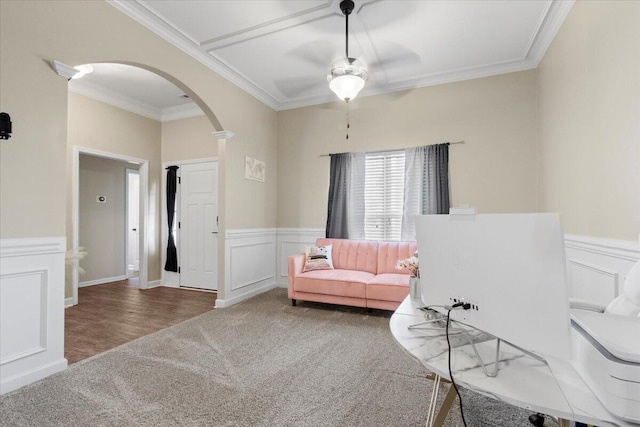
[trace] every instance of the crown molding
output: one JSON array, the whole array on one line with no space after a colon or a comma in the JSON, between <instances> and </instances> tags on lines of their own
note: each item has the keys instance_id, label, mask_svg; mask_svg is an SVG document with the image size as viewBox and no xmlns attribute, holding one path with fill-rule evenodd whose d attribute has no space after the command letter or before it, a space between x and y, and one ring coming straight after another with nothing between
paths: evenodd
<instances>
[{"instance_id":1,"label":"crown molding","mask_svg":"<svg viewBox=\"0 0 640 427\"><path fill-rule=\"evenodd\" d=\"M57 74L67 79L71 79L75 75L79 73L80 71L71 66L55 60L51 60L51 64Z\"/></svg>"},{"instance_id":2,"label":"crown molding","mask_svg":"<svg viewBox=\"0 0 640 427\"><path fill-rule=\"evenodd\" d=\"M543 19L526 55L526 58L535 64L534 69L540 63L558 31L575 3L575 0L569 0L559 1L557 0L550 3L548 11Z\"/></svg>"},{"instance_id":3,"label":"crown molding","mask_svg":"<svg viewBox=\"0 0 640 427\"><path fill-rule=\"evenodd\" d=\"M161 110L148 104L139 101L126 95L107 89L105 87L83 80L76 80L68 86L69 91L113 106L160 122L162 118Z\"/></svg>"},{"instance_id":4,"label":"crown molding","mask_svg":"<svg viewBox=\"0 0 640 427\"><path fill-rule=\"evenodd\" d=\"M179 32L171 29L166 24L157 19L153 19L154 14L138 1L114 0L105 0L110 4L122 12L196 60L200 62L215 72L268 106L277 110L280 102L275 98L245 77L220 61L201 51L196 47L192 45L193 41L188 38Z\"/></svg>"},{"instance_id":5,"label":"crown molding","mask_svg":"<svg viewBox=\"0 0 640 427\"><path fill-rule=\"evenodd\" d=\"M203 111L194 103L192 101L191 103L165 108L160 110L161 116L161 121L164 122L175 120L188 118L200 116L204 115Z\"/></svg>"},{"instance_id":6,"label":"crown molding","mask_svg":"<svg viewBox=\"0 0 640 427\"><path fill-rule=\"evenodd\" d=\"M532 60L506 62L498 65L490 65L458 70L450 72L423 77L419 79L406 80L392 84L385 85L384 89L378 88L374 86L365 87L358 97L360 98L408 90L412 90L437 85L488 77L533 69L537 68ZM280 111L334 102L342 102L332 97L323 96L281 103L279 110Z\"/></svg>"},{"instance_id":7,"label":"crown molding","mask_svg":"<svg viewBox=\"0 0 640 427\"><path fill-rule=\"evenodd\" d=\"M160 122L164 122L204 115L201 109L193 102L186 104L160 109L149 104L138 101L138 100L100 85L83 80L74 80L68 87L69 91L110 105Z\"/></svg>"}]
</instances>

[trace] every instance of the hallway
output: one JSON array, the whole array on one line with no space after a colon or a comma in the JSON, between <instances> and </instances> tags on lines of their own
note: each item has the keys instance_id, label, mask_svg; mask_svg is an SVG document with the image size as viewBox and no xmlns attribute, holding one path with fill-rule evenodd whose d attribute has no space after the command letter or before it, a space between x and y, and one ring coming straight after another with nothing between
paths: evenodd
<instances>
[{"instance_id":1,"label":"hallway","mask_svg":"<svg viewBox=\"0 0 640 427\"><path fill-rule=\"evenodd\" d=\"M70 364L77 362L154 332L182 322L213 309L216 297L216 293L163 287L139 290L136 278L105 284L79 288L79 304L65 309L65 356Z\"/></svg>"}]
</instances>

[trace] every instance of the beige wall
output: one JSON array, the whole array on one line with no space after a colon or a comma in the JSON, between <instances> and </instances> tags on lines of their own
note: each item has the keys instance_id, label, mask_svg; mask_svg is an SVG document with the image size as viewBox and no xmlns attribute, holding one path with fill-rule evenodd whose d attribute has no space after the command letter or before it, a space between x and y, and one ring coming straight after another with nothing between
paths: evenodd
<instances>
[{"instance_id":1,"label":"beige wall","mask_svg":"<svg viewBox=\"0 0 640 427\"><path fill-rule=\"evenodd\" d=\"M47 61L54 59L73 65L94 62L124 62L143 65L167 77L182 89L206 111L210 111L209 106L215 106L215 117L226 129L236 133L230 151L229 170L235 177L243 163L236 161L246 155L265 158L275 172L275 156L277 132L276 112L168 43L105 2L97 1L49 2L33 1L7 2L1 3L1 66L2 110L11 113L14 124L14 137L9 144L1 144L2 188L1 237L33 237L49 235L65 235L65 174L67 81L54 73ZM254 190L252 183L239 181L233 183L233 192L248 192L260 200L260 209L247 212L245 201L230 200L226 207L235 227L262 227L275 225L275 186L266 185Z\"/></svg>"},{"instance_id":2,"label":"beige wall","mask_svg":"<svg viewBox=\"0 0 640 427\"><path fill-rule=\"evenodd\" d=\"M228 159L222 159L229 187L230 200L219 200L230 223L222 225L233 228L270 227L275 225L276 209L276 155L277 121L276 112L103 1L0 1L0 109L11 114L15 136L10 141L0 144L0 237L5 238L21 238L65 235L67 146L67 80L56 75L48 62L54 59L72 65L96 62L119 62L140 65L164 76L190 96L216 125L216 130L228 130L237 133L228 150ZM270 182L260 187L249 181L236 179L243 167L242 159L247 155L266 160ZM158 278L156 267L150 268L149 279ZM256 199L253 204L246 196ZM153 248L158 242L149 242ZM219 279L225 276L221 269Z\"/></svg>"},{"instance_id":3,"label":"beige wall","mask_svg":"<svg viewBox=\"0 0 640 427\"><path fill-rule=\"evenodd\" d=\"M126 169L137 169L137 166L126 162L85 155L80 155L79 170L79 230L80 246L84 247L88 255L79 262L85 273L79 277L81 282L126 275L126 244ZM107 200L103 203L97 203L97 196L105 196Z\"/></svg>"},{"instance_id":4,"label":"beige wall","mask_svg":"<svg viewBox=\"0 0 640 427\"><path fill-rule=\"evenodd\" d=\"M241 115L229 119L229 130L235 133L236 129L242 129L243 137L235 136L228 141L224 159L226 167L222 168L226 176L226 229L271 228L276 226L277 202L277 114L274 110L265 115L263 107L252 110L246 111L246 119ZM162 163L168 162L213 157L218 157L218 142L214 134L215 130L205 116L162 122ZM244 178L244 161L245 155L266 162L266 174L265 183L248 180Z\"/></svg>"},{"instance_id":5,"label":"beige wall","mask_svg":"<svg viewBox=\"0 0 640 427\"><path fill-rule=\"evenodd\" d=\"M574 234L636 241L640 232L640 1L577 1L571 11L539 66L539 88L542 148L542 209L558 212L562 213L565 232Z\"/></svg>"},{"instance_id":6,"label":"beige wall","mask_svg":"<svg viewBox=\"0 0 640 427\"><path fill-rule=\"evenodd\" d=\"M536 86L536 70L418 89L405 93L358 98L352 102L350 140L345 140L346 109L344 104L332 104L279 112L278 180L278 227L325 227L330 158L321 155L331 153L368 151L410 147L464 139L465 144L450 145L451 204L476 206L481 213L538 211L538 128Z\"/></svg>"},{"instance_id":7,"label":"beige wall","mask_svg":"<svg viewBox=\"0 0 640 427\"><path fill-rule=\"evenodd\" d=\"M66 165L66 138L67 90L66 81L55 74L44 60L40 47L30 42L35 34L41 34L43 38L49 37L46 31L41 32L35 27L26 23L28 16L14 13L14 8L22 6L19 2L0 1L0 111L9 113L13 123L13 135L11 139L0 143L0 238L60 236L65 234L65 204L66 191L64 180Z\"/></svg>"},{"instance_id":8,"label":"beige wall","mask_svg":"<svg viewBox=\"0 0 640 427\"><path fill-rule=\"evenodd\" d=\"M189 160L201 158L217 157L217 140L213 134L215 130L213 126L206 116L200 116L177 120L163 122L161 126L161 156L162 162Z\"/></svg>"},{"instance_id":9,"label":"beige wall","mask_svg":"<svg viewBox=\"0 0 640 427\"><path fill-rule=\"evenodd\" d=\"M160 261L161 253L159 237L160 216L161 166L160 153L161 123L156 121L71 92L68 93L68 129L67 186L67 244L68 248L72 248L73 238L71 187L73 152L75 146L117 155L121 155L149 161L149 216L148 220L149 240L148 248L149 254L148 280L152 281L160 279ZM70 297L72 292L69 281L67 281L66 298ZM86 246L80 231L80 246ZM92 280L81 275L80 281Z\"/></svg>"}]
</instances>

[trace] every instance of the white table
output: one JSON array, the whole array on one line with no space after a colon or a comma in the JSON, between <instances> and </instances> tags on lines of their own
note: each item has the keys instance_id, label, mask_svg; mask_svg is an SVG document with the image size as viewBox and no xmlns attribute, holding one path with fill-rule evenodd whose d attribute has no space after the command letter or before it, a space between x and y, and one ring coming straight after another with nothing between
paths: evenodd
<instances>
[{"instance_id":1,"label":"white table","mask_svg":"<svg viewBox=\"0 0 640 427\"><path fill-rule=\"evenodd\" d=\"M500 369L497 376L492 378L485 375L466 337L461 334L451 336L452 352L452 372L457 385L481 394L528 410L554 416L564 420L574 420L603 427L609 426L634 427L640 426L613 417L590 390L568 361L547 357L546 364L503 343L500 349ZM443 329L431 324L418 329L408 329L408 326L424 321L424 313L418 309L423 303L407 297L392 316L390 322L391 331L398 344L438 377L449 378L447 344ZM475 344L485 363L493 362L495 358L496 339ZM436 408L430 408L428 424L441 425L448 410L447 404L453 401L455 394L452 386L439 415L431 414Z\"/></svg>"}]
</instances>

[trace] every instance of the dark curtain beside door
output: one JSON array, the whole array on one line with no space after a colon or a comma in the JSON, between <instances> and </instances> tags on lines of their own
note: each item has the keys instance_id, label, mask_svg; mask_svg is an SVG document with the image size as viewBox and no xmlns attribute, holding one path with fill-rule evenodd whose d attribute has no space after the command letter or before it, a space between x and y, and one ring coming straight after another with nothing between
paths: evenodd
<instances>
[{"instance_id":1,"label":"dark curtain beside door","mask_svg":"<svg viewBox=\"0 0 640 427\"><path fill-rule=\"evenodd\" d=\"M177 185L177 174L178 166L171 166L167 168L166 191L167 208L168 228L167 256L164 269L167 271L178 272L177 250L175 244L173 233L173 227L175 212L175 208Z\"/></svg>"}]
</instances>

